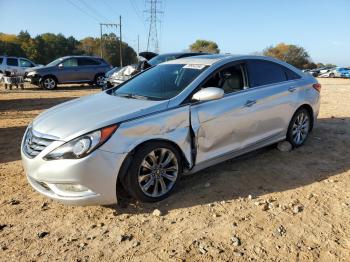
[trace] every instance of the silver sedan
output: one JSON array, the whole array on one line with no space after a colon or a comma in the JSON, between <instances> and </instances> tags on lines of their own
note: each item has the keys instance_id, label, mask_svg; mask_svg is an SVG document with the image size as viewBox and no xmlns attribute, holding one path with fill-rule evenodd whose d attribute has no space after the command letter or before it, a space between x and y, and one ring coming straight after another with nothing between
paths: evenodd
<instances>
[{"instance_id":1,"label":"silver sedan","mask_svg":"<svg viewBox=\"0 0 350 262\"><path fill-rule=\"evenodd\" d=\"M321 87L313 77L305 74L288 64L268 57L250 56L210 55L174 60L158 65L143 72L119 86L100 93L73 100L54 107L38 116L27 128L21 146L22 160L29 183L39 192L54 199L70 204L87 205L116 203L119 188L124 188L135 198L141 201L158 201L168 196L174 189L182 174L196 172L202 169L253 150L284 140L288 141L295 147L303 145L314 125L319 111Z\"/></svg>"}]
</instances>

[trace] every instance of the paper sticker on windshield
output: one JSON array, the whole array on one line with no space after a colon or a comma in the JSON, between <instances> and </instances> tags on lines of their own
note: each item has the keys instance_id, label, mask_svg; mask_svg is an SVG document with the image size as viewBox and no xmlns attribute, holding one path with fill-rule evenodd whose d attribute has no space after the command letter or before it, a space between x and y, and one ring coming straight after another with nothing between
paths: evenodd
<instances>
[{"instance_id":1,"label":"paper sticker on windshield","mask_svg":"<svg viewBox=\"0 0 350 262\"><path fill-rule=\"evenodd\" d=\"M188 64L186 65L182 68L194 69L201 70L206 67L206 65L200 64Z\"/></svg>"}]
</instances>

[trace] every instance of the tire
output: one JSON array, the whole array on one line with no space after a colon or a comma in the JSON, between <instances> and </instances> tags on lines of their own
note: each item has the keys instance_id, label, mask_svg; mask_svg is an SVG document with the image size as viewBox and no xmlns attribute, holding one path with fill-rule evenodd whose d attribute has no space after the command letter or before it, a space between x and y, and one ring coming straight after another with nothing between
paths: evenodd
<instances>
[{"instance_id":1,"label":"tire","mask_svg":"<svg viewBox=\"0 0 350 262\"><path fill-rule=\"evenodd\" d=\"M168 197L175 187L180 175L181 175L183 166L181 157L177 149L173 145L163 142L149 142L138 149L135 153L125 178L126 188L131 196L142 202L156 202ZM163 166L159 165L159 161L165 165Z\"/></svg>"},{"instance_id":2,"label":"tire","mask_svg":"<svg viewBox=\"0 0 350 262\"><path fill-rule=\"evenodd\" d=\"M304 108L299 108L293 116L288 128L287 135L287 139L285 139L291 143L293 147L298 147L303 145L307 139L311 129L312 124L312 120L309 111Z\"/></svg>"},{"instance_id":3,"label":"tire","mask_svg":"<svg viewBox=\"0 0 350 262\"><path fill-rule=\"evenodd\" d=\"M105 74L98 74L95 76L94 83L97 87L101 87L99 88L103 87L104 83L105 76L103 75Z\"/></svg>"},{"instance_id":4,"label":"tire","mask_svg":"<svg viewBox=\"0 0 350 262\"><path fill-rule=\"evenodd\" d=\"M330 73L329 76L329 77L334 78L335 76L335 74L334 73Z\"/></svg>"},{"instance_id":5,"label":"tire","mask_svg":"<svg viewBox=\"0 0 350 262\"><path fill-rule=\"evenodd\" d=\"M56 88L57 86L57 82L56 78L55 78L51 76L47 76L43 78L40 82L40 86L44 89L48 90L52 90Z\"/></svg>"}]
</instances>

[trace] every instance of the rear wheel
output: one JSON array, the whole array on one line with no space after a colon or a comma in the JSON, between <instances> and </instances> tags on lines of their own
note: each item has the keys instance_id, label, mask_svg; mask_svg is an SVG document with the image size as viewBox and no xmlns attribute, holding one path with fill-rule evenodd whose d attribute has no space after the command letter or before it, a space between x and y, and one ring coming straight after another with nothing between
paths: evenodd
<instances>
[{"instance_id":1,"label":"rear wheel","mask_svg":"<svg viewBox=\"0 0 350 262\"><path fill-rule=\"evenodd\" d=\"M167 197L175 187L175 186L182 171L182 160L176 148L170 144L162 142L151 142L143 146L135 153L126 178L127 188L130 194L135 198L143 202L154 202L159 201Z\"/></svg>"},{"instance_id":2,"label":"rear wheel","mask_svg":"<svg viewBox=\"0 0 350 262\"><path fill-rule=\"evenodd\" d=\"M289 127L287 133L287 141L289 141L294 147L298 147L304 144L309 134L311 127L311 117L309 111L304 108L300 108L294 115L289 125Z\"/></svg>"},{"instance_id":3,"label":"rear wheel","mask_svg":"<svg viewBox=\"0 0 350 262\"><path fill-rule=\"evenodd\" d=\"M48 76L43 78L40 84L42 88L49 90L55 89L57 86L57 81L54 77Z\"/></svg>"},{"instance_id":4,"label":"rear wheel","mask_svg":"<svg viewBox=\"0 0 350 262\"><path fill-rule=\"evenodd\" d=\"M334 78L335 77L334 73L330 73L329 76L329 77Z\"/></svg>"}]
</instances>

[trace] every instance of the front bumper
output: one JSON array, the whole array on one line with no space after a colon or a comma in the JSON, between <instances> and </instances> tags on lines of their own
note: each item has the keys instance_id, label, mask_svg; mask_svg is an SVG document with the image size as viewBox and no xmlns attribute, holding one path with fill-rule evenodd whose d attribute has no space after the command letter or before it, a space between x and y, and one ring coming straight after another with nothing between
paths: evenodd
<instances>
[{"instance_id":1,"label":"front bumper","mask_svg":"<svg viewBox=\"0 0 350 262\"><path fill-rule=\"evenodd\" d=\"M28 181L35 190L46 196L67 204L78 205L105 205L117 203L116 190L117 176L121 165L124 159L126 154L117 154L97 149L89 155L81 159L69 159L53 160L47 161L42 158L46 153L42 152L34 158L29 158L21 151L22 161ZM90 190L79 192L72 192L61 190L55 185L80 185Z\"/></svg>"},{"instance_id":2,"label":"front bumper","mask_svg":"<svg viewBox=\"0 0 350 262\"><path fill-rule=\"evenodd\" d=\"M28 82L34 85L39 85L41 77L42 76L36 75L31 76L25 75L24 80L26 82Z\"/></svg>"}]
</instances>

